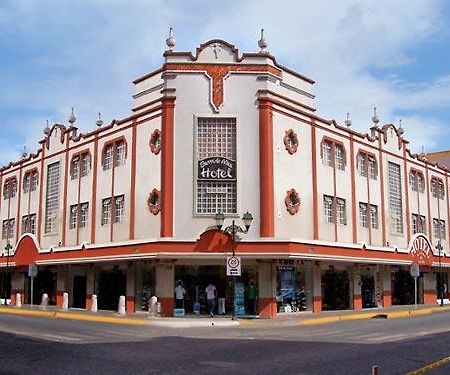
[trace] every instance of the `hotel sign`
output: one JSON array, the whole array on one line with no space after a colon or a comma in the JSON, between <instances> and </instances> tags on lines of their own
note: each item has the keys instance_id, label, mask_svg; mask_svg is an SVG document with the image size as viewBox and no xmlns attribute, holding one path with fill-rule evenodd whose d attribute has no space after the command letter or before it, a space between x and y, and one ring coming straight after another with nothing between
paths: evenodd
<instances>
[{"instance_id":1,"label":"hotel sign","mask_svg":"<svg viewBox=\"0 0 450 375\"><path fill-rule=\"evenodd\" d=\"M212 157L198 161L198 180L211 181L236 181L236 162L232 160L226 158L220 157Z\"/></svg>"}]
</instances>

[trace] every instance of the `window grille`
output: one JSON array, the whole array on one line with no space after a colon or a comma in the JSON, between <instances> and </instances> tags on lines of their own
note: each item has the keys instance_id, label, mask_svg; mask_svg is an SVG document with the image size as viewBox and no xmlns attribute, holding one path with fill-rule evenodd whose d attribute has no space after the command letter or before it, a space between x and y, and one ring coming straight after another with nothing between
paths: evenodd
<instances>
[{"instance_id":1,"label":"window grille","mask_svg":"<svg viewBox=\"0 0 450 375\"><path fill-rule=\"evenodd\" d=\"M70 229L74 229L77 227L78 205L72 205L70 208L69 228Z\"/></svg>"},{"instance_id":2,"label":"window grille","mask_svg":"<svg viewBox=\"0 0 450 375\"><path fill-rule=\"evenodd\" d=\"M322 160L324 165L333 167L331 166L335 165L333 164L333 160L332 147L333 145L331 141L325 140L324 142L323 140L322 148L323 158Z\"/></svg>"},{"instance_id":3,"label":"window grille","mask_svg":"<svg viewBox=\"0 0 450 375\"><path fill-rule=\"evenodd\" d=\"M103 158L103 169L106 170L110 169L112 165L113 153L113 146L114 145L110 144L105 147Z\"/></svg>"},{"instance_id":4,"label":"window grille","mask_svg":"<svg viewBox=\"0 0 450 375\"><path fill-rule=\"evenodd\" d=\"M436 218L434 218L433 221L433 229L435 239L444 240L445 240L446 236L445 224L445 220L440 220Z\"/></svg>"},{"instance_id":5,"label":"window grille","mask_svg":"<svg viewBox=\"0 0 450 375\"><path fill-rule=\"evenodd\" d=\"M367 228L368 227L367 218L367 204L365 203L359 203L360 215L360 221L361 225L363 228Z\"/></svg>"},{"instance_id":6,"label":"window grille","mask_svg":"<svg viewBox=\"0 0 450 375\"><path fill-rule=\"evenodd\" d=\"M108 199L103 199L102 204L102 217L101 224L104 225L109 223L111 210L111 198L106 198Z\"/></svg>"},{"instance_id":7,"label":"window grille","mask_svg":"<svg viewBox=\"0 0 450 375\"><path fill-rule=\"evenodd\" d=\"M74 158L73 157L71 164L71 179L73 180L78 179L80 163L80 157L78 156Z\"/></svg>"},{"instance_id":8,"label":"window grille","mask_svg":"<svg viewBox=\"0 0 450 375\"><path fill-rule=\"evenodd\" d=\"M420 233L427 234L426 220L425 216L416 214L412 214L412 216L413 234Z\"/></svg>"},{"instance_id":9,"label":"window grille","mask_svg":"<svg viewBox=\"0 0 450 375\"><path fill-rule=\"evenodd\" d=\"M22 217L21 226L21 234L26 233L28 230L28 226L29 226L28 222L29 218L28 216L24 216Z\"/></svg>"},{"instance_id":10,"label":"window grille","mask_svg":"<svg viewBox=\"0 0 450 375\"><path fill-rule=\"evenodd\" d=\"M2 239L10 240L11 239L14 237L15 221L15 219L6 219L8 220L3 220L2 233Z\"/></svg>"},{"instance_id":11,"label":"window grille","mask_svg":"<svg viewBox=\"0 0 450 375\"><path fill-rule=\"evenodd\" d=\"M359 153L358 156L358 166L359 174L362 176L367 177L366 158L366 154L362 153Z\"/></svg>"},{"instance_id":12,"label":"window grille","mask_svg":"<svg viewBox=\"0 0 450 375\"><path fill-rule=\"evenodd\" d=\"M26 172L24 176L23 183L23 193L29 193L31 188L31 176L30 172Z\"/></svg>"},{"instance_id":13,"label":"window grille","mask_svg":"<svg viewBox=\"0 0 450 375\"><path fill-rule=\"evenodd\" d=\"M341 170L345 170L345 154L343 146L335 144L335 148L337 168Z\"/></svg>"},{"instance_id":14,"label":"window grille","mask_svg":"<svg viewBox=\"0 0 450 375\"><path fill-rule=\"evenodd\" d=\"M401 182L401 176L400 165L390 162L388 164L389 186L389 198L390 220L390 229L392 233L396 233L400 234L403 233L402 201Z\"/></svg>"},{"instance_id":15,"label":"window grille","mask_svg":"<svg viewBox=\"0 0 450 375\"><path fill-rule=\"evenodd\" d=\"M115 223L118 223L123 221L124 217L124 196L122 195L115 197L115 208L114 206L115 214Z\"/></svg>"},{"instance_id":16,"label":"window grille","mask_svg":"<svg viewBox=\"0 0 450 375\"><path fill-rule=\"evenodd\" d=\"M370 209L371 227L373 229L378 229L378 209L377 205L370 205Z\"/></svg>"},{"instance_id":17,"label":"window grille","mask_svg":"<svg viewBox=\"0 0 450 375\"><path fill-rule=\"evenodd\" d=\"M337 198L337 204L338 214L339 224L344 225L348 224L347 223L346 207L346 203L345 199L339 198Z\"/></svg>"},{"instance_id":18,"label":"window grille","mask_svg":"<svg viewBox=\"0 0 450 375\"><path fill-rule=\"evenodd\" d=\"M324 196L323 204L324 206L324 216L325 222L332 223L334 222L333 205L333 197L325 195Z\"/></svg>"},{"instance_id":19,"label":"window grille","mask_svg":"<svg viewBox=\"0 0 450 375\"><path fill-rule=\"evenodd\" d=\"M369 156L368 159L368 169L369 177L372 179L376 180L377 178L377 165L376 160L373 156Z\"/></svg>"},{"instance_id":20,"label":"window grille","mask_svg":"<svg viewBox=\"0 0 450 375\"><path fill-rule=\"evenodd\" d=\"M197 131L197 159L201 160L212 157L222 157L236 162L236 118L198 118ZM196 211L200 214L214 214L218 212L229 213L237 213L237 184L236 180L197 180L197 198Z\"/></svg>"},{"instance_id":21,"label":"window grille","mask_svg":"<svg viewBox=\"0 0 450 375\"><path fill-rule=\"evenodd\" d=\"M3 197L5 200L8 199L13 198L16 196L17 186L17 181L15 177L14 178L10 178L5 181L3 191Z\"/></svg>"},{"instance_id":22,"label":"window grille","mask_svg":"<svg viewBox=\"0 0 450 375\"><path fill-rule=\"evenodd\" d=\"M84 228L87 227L89 211L89 203L85 202L80 205L80 222L79 224L80 228Z\"/></svg>"},{"instance_id":23,"label":"window grille","mask_svg":"<svg viewBox=\"0 0 450 375\"><path fill-rule=\"evenodd\" d=\"M59 200L60 166L60 162L55 163L51 164L47 167L47 185L46 198L45 219L45 223L44 232L47 234L56 233L57 231L58 218L59 204Z\"/></svg>"},{"instance_id":24,"label":"window grille","mask_svg":"<svg viewBox=\"0 0 450 375\"><path fill-rule=\"evenodd\" d=\"M122 140L118 140L120 141L115 142L115 154L114 165L117 166L123 165L125 162L125 150L126 152L125 142Z\"/></svg>"},{"instance_id":25,"label":"window grille","mask_svg":"<svg viewBox=\"0 0 450 375\"><path fill-rule=\"evenodd\" d=\"M30 216L29 214L28 227L28 231L33 234L36 234L36 214L31 214Z\"/></svg>"},{"instance_id":26,"label":"window grille","mask_svg":"<svg viewBox=\"0 0 450 375\"><path fill-rule=\"evenodd\" d=\"M32 171L31 176L30 191L36 191L38 183L38 172L36 171Z\"/></svg>"},{"instance_id":27,"label":"window grille","mask_svg":"<svg viewBox=\"0 0 450 375\"><path fill-rule=\"evenodd\" d=\"M83 177L87 175L89 171L89 154L87 153L82 153L80 157L80 176Z\"/></svg>"},{"instance_id":28,"label":"window grille","mask_svg":"<svg viewBox=\"0 0 450 375\"><path fill-rule=\"evenodd\" d=\"M444 185L441 179L433 178L431 180L431 190L433 198L444 199L445 193Z\"/></svg>"}]
</instances>

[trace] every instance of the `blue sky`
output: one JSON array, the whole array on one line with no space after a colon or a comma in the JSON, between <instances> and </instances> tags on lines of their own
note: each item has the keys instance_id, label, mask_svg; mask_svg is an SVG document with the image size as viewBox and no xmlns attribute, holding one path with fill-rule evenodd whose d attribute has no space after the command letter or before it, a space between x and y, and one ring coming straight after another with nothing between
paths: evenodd
<instances>
[{"instance_id":1,"label":"blue sky","mask_svg":"<svg viewBox=\"0 0 450 375\"><path fill-rule=\"evenodd\" d=\"M418 152L423 145L428 152L450 148L450 2L443 0L400 0L356 1L345 0L287 1L243 0L239 1L111 0L1 0L0 6L0 165L17 160L24 145L31 153L35 151L47 119L51 122L67 123L71 107L75 107L78 127L83 131L94 128L97 113L101 111L105 122L128 116L131 106L132 80L161 65L169 26L173 27L177 42L175 50L192 52L201 43L214 38L221 38L234 44L242 52L256 52L260 29L264 27L269 50L279 62L315 80L318 114L342 122L349 111L355 129L369 131L373 107L377 106L382 123L397 123L401 119L413 151Z\"/></svg>"}]
</instances>

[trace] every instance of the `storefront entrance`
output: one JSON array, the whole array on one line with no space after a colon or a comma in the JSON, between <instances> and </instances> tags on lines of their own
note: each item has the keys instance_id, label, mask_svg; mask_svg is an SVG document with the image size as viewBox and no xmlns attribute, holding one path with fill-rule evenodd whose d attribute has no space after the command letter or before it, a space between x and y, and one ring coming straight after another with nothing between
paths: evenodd
<instances>
[{"instance_id":1,"label":"storefront entrance","mask_svg":"<svg viewBox=\"0 0 450 375\"><path fill-rule=\"evenodd\" d=\"M48 296L48 305L56 305L56 300L57 274L49 269L39 269L37 276L34 278L33 291L33 304L40 304L42 300L42 296L45 292ZM26 277L26 281L27 280L25 293L26 295L26 303L31 304L31 278Z\"/></svg>"},{"instance_id":2,"label":"storefront entrance","mask_svg":"<svg viewBox=\"0 0 450 375\"><path fill-rule=\"evenodd\" d=\"M376 307L375 283L375 278L371 275L362 275L361 278L361 285L362 303L362 307L365 308L372 308Z\"/></svg>"},{"instance_id":3,"label":"storefront entrance","mask_svg":"<svg viewBox=\"0 0 450 375\"><path fill-rule=\"evenodd\" d=\"M329 269L322 274L322 310L345 310L350 308L350 288L349 275L347 271L340 271L332 269Z\"/></svg>"},{"instance_id":4,"label":"storefront entrance","mask_svg":"<svg viewBox=\"0 0 450 375\"><path fill-rule=\"evenodd\" d=\"M73 298L72 307L77 308L83 308L83 310L86 306L86 280L87 280L86 276L80 275L76 275L78 276L74 276L73 283Z\"/></svg>"},{"instance_id":5,"label":"storefront entrance","mask_svg":"<svg viewBox=\"0 0 450 375\"><path fill-rule=\"evenodd\" d=\"M414 278L410 274L410 270L398 270L392 274L392 305L410 305L414 304L415 300L414 295ZM422 274L418 279L418 295L417 300L419 304L423 304L423 279Z\"/></svg>"},{"instance_id":6,"label":"storefront entrance","mask_svg":"<svg viewBox=\"0 0 450 375\"><path fill-rule=\"evenodd\" d=\"M100 272L98 280L98 309L103 310L118 310L119 297L122 295L126 296L126 275L119 268L115 268L112 270L104 270Z\"/></svg>"}]
</instances>

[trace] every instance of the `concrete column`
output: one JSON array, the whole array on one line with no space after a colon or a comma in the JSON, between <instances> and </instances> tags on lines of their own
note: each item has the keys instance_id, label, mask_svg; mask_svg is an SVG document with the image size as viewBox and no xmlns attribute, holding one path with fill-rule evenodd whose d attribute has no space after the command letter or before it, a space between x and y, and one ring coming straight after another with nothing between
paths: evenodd
<instances>
[{"instance_id":1,"label":"concrete column","mask_svg":"<svg viewBox=\"0 0 450 375\"><path fill-rule=\"evenodd\" d=\"M353 271L351 274L353 278L353 306L354 310L360 310L362 309L362 305L361 284L361 269L359 265L358 266L354 266Z\"/></svg>"},{"instance_id":2,"label":"concrete column","mask_svg":"<svg viewBox=\"0 0 450 375\"><path fill-rule=\"evenodd\" d=\"M375 287L375 294L376 304L379 309L383 306L382 299L382 270L384 266L380 265L377 265L375 271L374 277Z\"/></svg>"},{"instance_id":3,"label":"concrete column","mask_svg":"<svg viewBox=\"0 0 450 375\"><path fill-rule=\"evenodd\" d=\"M57 269L57 277L56 298L56 307L59 308L63 308L63 295L65 291L66 293L66 276L68 272L68 267L64 266L59 266Z\"/></svg>"},{"instance_id":4,"label":"concrete column","mask_svg":"<svg viewBox=\"0 0 450 375\"><path fill-rule=\"evenodd\" d=\"M271 318L277 316L276 293L276 268L270 263L260 263L258 267L258 306L259 316L263 318Z\"/></svg>"},{"instance_id":5,"label":"concrete column","mask_svg":"<svg viewBox=\"0 0 450 375\"><path fill-rule=\"evenodd\" d=\"M164 263L156 265L156 283L155 288L156 292L156 296L161 304L161 314L164 316L173 316L173 310L175 306L174 299L174 266L171 264Z\"/></svg>"},{"instance_id":6,"label":"concrete column","mask_svg":"<svg viewBox=\"0 0 450 375\"><path fill-rule=\"evenodd\" d=\"M382 304L384 308L386 308L392 306L392 291L391 282L392 284L391 275L391 270L390 266L385 266L380 268L380 272L382 289Z\"/></svg>"},{"instance_id":7,"label":"concrete column","mask_svg":"<svg viewBox=\"0 0 450 375\"><path fill-rule=\"evenodd\" d=\"M134 313L135 311L135 274L136 268L134 264L130 264L127 269L126 278L126 312L129 313Z\"/></svg>"},{"instance_id":8,"label":"concrete column","mask_svg":"<svg viewBox=\"0 0 450 375\"><path fill-rule=\"evenodd\" d=\"M92 306L92 295L95 294L95 270L94 266L89 266L86 272L86 302L86 310L91 310Z\"/></svg>"},{"instance_id":9,"label":"concrete column","mask_svg":"<svg viewBox=\"0 0 450 375\"><path fill-rule=\"evenodd\" d=\"M316 262L313 267L313 312L321 312L322 310L322 270L321 272L320 262Z\"/></svg>"},{"instance_id":10,"label":"concrete column","mask_svg":"<svg viewBox=\"0 0 450 375\"><path fill-rule=\"evenodd\" d=\"M436 287L437 283L437 273L429 272L430 273L425 273L423 274L424 290L423 295L424 293L423 303L426 304L436 304L437 296L437 291Z\"/></svg>"},{"instance_id":11,"label":"concrete column","mask_svg":"<svg viewBox=\"0 0 450 375\"><path fill-rule=\"evenodd\" d=\"M20 293L22 297L22 302L24 302L24 294L25 282L26 282L24 274L16 272L12 272L11 275L11 295L10 297L12 306L13 305L15 305L16 301L16 293Z\"/></svg>"}]
</instances>

